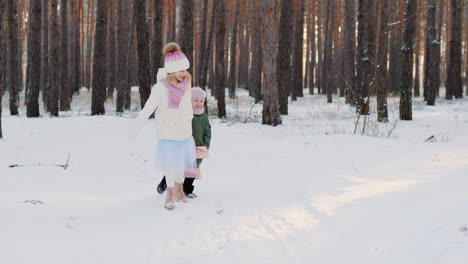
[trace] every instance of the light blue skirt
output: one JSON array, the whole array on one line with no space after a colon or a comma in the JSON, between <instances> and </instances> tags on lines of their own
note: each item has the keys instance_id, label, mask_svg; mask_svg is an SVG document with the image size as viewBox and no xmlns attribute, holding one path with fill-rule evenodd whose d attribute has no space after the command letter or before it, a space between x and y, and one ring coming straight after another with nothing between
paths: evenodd
<instances>
[{"instance_id":1,"label":"light blue skirt","mask_svg":"<svg viewBox=\"0 0 468 264\"><path fill-rule=\"evenodd\" d=\"M186 139L181 141L175 140L158 140L156 148L156 161L155 163L156 167L164 172L170 172L179 174L184 174L185 171L189 169L197 168L196 159L196 150L195 143L193 137L190 137Z\"/></svg>"}]
</instances>

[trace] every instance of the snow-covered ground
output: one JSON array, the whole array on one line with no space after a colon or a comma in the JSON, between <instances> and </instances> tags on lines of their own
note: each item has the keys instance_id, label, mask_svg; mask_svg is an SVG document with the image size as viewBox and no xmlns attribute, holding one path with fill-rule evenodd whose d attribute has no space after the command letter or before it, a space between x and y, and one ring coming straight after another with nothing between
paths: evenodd
<instances>
[{"instance_id":1,"label":"snow-covered ground","mask_svg":"<svg viewBox=\"0 0 468 264\"><path fill-rule=\"evenodd\" d=\"M254 105L243 91L239 91L239 100L229 101L227 121L211 117L213 135L211 157L202 164L203 180L196 182L197 198L168 211L163 208L164 197L154 191L161 175L153 168L154 122L150 120L135 144L126 139L135 111L116 117L111 102L107 106L109 116L89 116L89 95L85 93L74 100L72 113L62 113L60 118L27 119L24 113L18 117L10 117L5 106L3 113L4 138L0 143L0 263L10 264L197 263L352 263L360 264L393 263L424 263L465 264L468 257L468 100L438 101L436 107L429 107L416 98L414 104L413 121L398 121L398 107L396 98L389 101L390 123L378 124L373 117L369 119L362 136L362 118L354 135L356 114L340 99L328 105L324 96L308 96L290 104L290 115L283 117L283 126L273 127L260 125L262 105ZM9 168L10 164L35 165L43 165ZM66 164L69 153L69 167L47 166ZM210 97L210 106L216 103Z\"/></svg>"}]
</instances>

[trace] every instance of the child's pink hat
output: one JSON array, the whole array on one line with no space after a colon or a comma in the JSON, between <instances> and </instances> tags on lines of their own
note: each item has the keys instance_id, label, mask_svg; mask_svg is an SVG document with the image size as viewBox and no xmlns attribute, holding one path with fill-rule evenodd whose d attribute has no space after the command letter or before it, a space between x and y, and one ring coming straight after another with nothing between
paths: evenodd
<instances>
[{"instance_id":1,"label":"child's pink hat","mask_svg":"<svg viewBox=\"0 0 468 264\"><path fill-rule=\"evenodd\" d=\"M198 87L193 87L191 90L191 99L194 100L198 100L205 99L207 97L206 93L202 88Z\"/></svg>"}]
</instances>

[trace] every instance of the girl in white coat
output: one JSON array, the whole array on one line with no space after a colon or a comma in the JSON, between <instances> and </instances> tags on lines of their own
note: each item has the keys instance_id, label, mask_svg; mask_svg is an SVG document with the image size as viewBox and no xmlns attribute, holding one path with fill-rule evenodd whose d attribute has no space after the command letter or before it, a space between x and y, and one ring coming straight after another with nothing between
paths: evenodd
<instances>
[{"instance_id":1,"label":"girl in white coat","mask_svg":"<svg viewBox=\"0 0 468 264\"><path fill-rule=\"evenodd\" d=\"M193 112L191 102L191 75L186 71L190 66L189 61L176 43L169 43L163 49L165 64L165 68L159 70L158 75L158 81L152 88L150 96L145 105L137 117L135 126L131 133L131 137L135 138L138 133L152 113L156 110L155 115L157 137L156 158L156 166L165 173L167 182L167 194L164 207L169 210L175 209L175 201L187 202L182 190L182 184L184 180L184 171L196 168L196 157L195 144L192 135L192 130L191 121L193 117Z\"/></svg>"}]
</instances>

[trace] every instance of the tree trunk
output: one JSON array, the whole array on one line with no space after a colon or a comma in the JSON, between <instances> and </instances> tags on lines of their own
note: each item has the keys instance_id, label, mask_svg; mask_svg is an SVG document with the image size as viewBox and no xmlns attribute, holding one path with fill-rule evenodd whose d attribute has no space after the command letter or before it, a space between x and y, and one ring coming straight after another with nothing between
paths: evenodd
<instances>
[{"instance_id":1,"label":"tree trunk","mask_svg":"<svg viewBox=\"0 0 468 264\"><path fill-rule=\"evenodd\" d=\"M60 17L61 21L60 25L61 29L60 36L60 74L60 111L70 111L70 97L71 91L69 70L68 47L68 29L67 31L68 23L68 18L69 14L67 4L68 0L61 0L60 5Z\"/></svg>"},{"instance_id":2,"label":"tree trunk","mask_svg":"<svg viewBox=\"0 0 468 264\"><path fill-rule=\"evenodd\" d=\"M436 41L436 32L435 30L437 9L436 0L429 0L428 5L427 31L426 38L426 52L424 64L425 64L424 76L425 96L427 101L427 105L435 105L435 100L437 88L436 87L436 79L439 74L439 65L434 63L437 61L428 58L436 58L437 46L441 44Z\"/></svg>"},{"instance_id":3,"label":"tree trunk","mask_svg":"<svg viewBox=\"0 0 468 264\"><path fill-rule=\"evenodd\" d=\"M167 31L166 42L172 42L176 41L176 33L175 29L176 17L176 0L166 0L168 5L168 15L167 13L168 19L168 24L166 28Z\"/></svg>"},{"instance_id":4,"label":"tree trunk","mask_svg":"<svg viewBox=\"0 0 468 264\"><path fill-rule=\"evenodd\" d=\"M130 41L128 37L129 33L128 20L129 16L128 11L129 6L127 1L123 0L118 0L118 14L117 21L118 25L117 30L117 70L118 73L117 78L117 90L116 107L116 111L120 113L124 111L125 99L125 92L127 81L128 76L127 63L129 56L127 49L127 42Z\"/></svg>"},{"instance_id":5,"label":"tree trunk","mask_svg":"<svg viewBox=\"0 0 468 264\"><path fill-rule=\"evenodd\" d=\"M252 92L256 104L262 100L262 90L261 92L262 84L261 78L262 66L262 58L261 33L261 23L260 8L258 8L258 0L255 2L255 6L254 10L255 14L253 17L252 47L252 65L249 77L249 88Z\"/></svg>"},{"instance_id":6,"label":"tree trunk","mask_svg":"<svg viewBox=\"0 0 468 264\"><path fill-rule=\"evenodd\" d=\"M141 108L143 108L151 92L150 68L150 64L149 41L149 34L148 27L146 21L146 9L145 0L135 0L134 5L134 15L133 15L135 23L137 35L137 42L138 64L138 73L139 87Z\"/></svg>"},{"instance_id":7,"label":"tree trunk","mask_svg":"<svg viewBox=\"0 0 468 264\"><path fill-rule=\"evenodd\" d=\"M372 70L372 61L371 61L368 47L369 43L368 33L369 21L368 22L369 12L369 7L370 3L369 0L359 0L358 21L358 50L357 73L358 89L357 108L357 112L361 115L369 115L369 89L371 80Z\"/></svg>"},{"instance_id":8,"label":"tree trunk","mask_svg":"<svg viewBox=\"0 0 468 264\"><path fill-rule=\"evenodd\" d=\"M49 112L48 105L48 92L50 88L48 64L49 50L49 33L48 10L48 0L41 0L42 17L41 20L41 62L40 85L40 89L42 92L42 98L45 106L45 110Z\"/></svg>"},{"instance_id":9,"label":"tree trunk","mask_svg":"<svg viewBox=\"0 0 468 264\"><path fill-rule=\"evenodd\" d=\"M413 59L413 52L415 25L415 13L417 5L417 0L406 0L406 11L404 17L403 36L403 40L401 49L402 55L402 76L400 88L400 120L412 120L412 101Z\"/></svg>"},{"instance_id":10,"label":"tree trunk","mask_svg":"<svg viewBox=\"0 0 468 264\"><path fill-rule=\"evenodd\" d=\"M388 122L388 109L387 105L388 83L387 79L388 41L388 20L389 4L389 0L382 0L380 16L380 25L379 32L380 32L378 48L377 57L376 77L377 89L377 118L378 122Z\"/></svg>"},{"instance_id":11,"label":"tree trunk","mask_svg":"<svg viewBox=\"0 0 468 264\"><path fill-rule=\"evenodd\" d=\"M130 110L131 106L131 87L138 85L138 57L137 46L136 27L134 21L133 14L130 15L131 18L129 22L129 27L127 47L126 51L128 55L127 63L126 68L127 70L125 84L124 107L126 110Z\"/></svg>"},{"instance_id":12,"label":"tree trunk","mask_svg":"<svg viewBox=\"0 0 468 264\"><path fill-rule=\"evenodd\" d=\"M225 99L225 69L224 60L225 52L224 48L225 34L225 0L218 0L213 4L215 4L216 22L216 53L215 84L217 92L216 92L218 104L218 118L226 118Z\"/></svg>"},{"instance_id":13,"label":"tree trunk","mask_svg":"<svg viewBox=\"0 0 468 264\"><path fill-rule=\"evenodd\" d=\"M72 92L78 93L81 87L81 78L82 74L81 61L81 41L80 26L82 15L83 10L82 5L83 5L82 1L78 1L74 1L75 10L76 14L74 15L74 19L73 28L74 26L73 35L73 42L72 46L74 57L74 62L73 68Z\"/></svg>"},{"instance_id":14,"label":"tree trunk","mask_svg":"<svg viewBox=\"0 0 468 264\"><path fill-rule=\"evenodd\" d=\"M116 71L116 49L115 24L116 26L115 19L116 18L115 11L115 0L109 0L109 13L107 29L107 49L108 53L107 60L107 79L106 83L107 91L107 98L112 100L115 87Z\"/></svg>"},{"instance_id":15,"label":"tree trunk","mask_svg":"<svg viewBox=\"0 0 468 264\"><path fill-rule=\"evenodd\" d=\"M194 26L194 18L193 16L194 4L193 0L182 0L182 5L180 10L181 14L181 20L179 30L178 39L182 50L191 64L192 68L188 69L193 73L193 56Z\"/></svg>"},{"instance_id":16,"label":"tree trunk","mask_svg":"<svg viewBox=\"0 0 468 264\"><path fill-rule=\"evenodd\" d=\"M58 17L57 12L58 0L51 0L50 9L51 9L50 18L50 32L49 65L50 89L48 95L48 108L52 116L58 116L59 90L60 85L59 80L59 73L60 69L59 58L59 54L60 36L58 26Z\"/></svg>"},{"instance_id":17,"label":"tree trunk","mask_svg":"<svg viewBox=\"0 0 468 264\"><path fill-rule=\"evenodd\" d=\"M5 52L6 48L4 34L4 26L0 24L0 139L4 138L3 137L2 122L2 99L4 90L4 86L5 82L2 80L4 80L5 66ZM3 21L5 18L4 14L5 6L5 1L0 1L0 21Z\"/></svg>"},{"instance_id":18,"label":"tree trunk","mask_svg":"<svg viewBox=\"0 0 468 264\"><path fill-rule=\"evenodd\" d=\"M203 69L204 61L207 56L207 51L206 53L207 45L206 41L207 43L206 37L207 39L208 12L209 8L208 4L208 0L203 0L203 5L201 9L202 14L200 24L201 22L200 37L198 53L198 61L196 74L194 80L194 85L197 86L201 86L201 78L203 71ZM205 86L200 88L205 89Z\"/></svg>"},{"instance_id":19,"label":"tree trunk","mask_svg":"<svg viewBox=\"0 0 468 264\"><path fill-rule=\"evenodd\" d=\"M216 15L214 3L213 2L213 7L211 13L211 22L210 31L208 34L208 40L206 49L206 53L204 53L205 57L201 58L202 62L202 65L200 73L200 84L201 88L205 90L207 85L207 81L208 69L212 62L210 62L210 58L212 57L214 41L213 42L215 31ZM212 75L210 73L210 79L212 79Z\"/></svg>"},{"instance_id":20,"label":"tree trunk","mask_svg":"<svg viewBox=\"0 0 468 264\"><path fill-rule=\"evenodd\" d=\"M332 81L331 75L332 71L334 72L331 67L333 58L332 57L333 40L332 37L334 21L335 7L335 0L329 0L327 3L327 12L325 26L325 40L324 55L323 66L322 79L324 84L322 88L327 95L327 102L332 104L332 94L334 87L331 85Z\"/></svg>"},{"instance_id":21,"label":"tree trunk","mask_svg":"<svg viewBox=\"0 0 468 264\"><path fill-rule=\"evenodd\" d=\"M315 77L314 72L316 65L316 47L315 43L316 33L316 26L315 22L316 18L316 1L314 0L311 2L312 6L310 10L311 13L310 16L311 29L309 33L310 37L309 38L310 53L311 53L310 63L308 71L309 71L309 80L308 84L309 88L309 94L312 95L314 94L315 81ZM280 112L281 110L281 102L280 104Z\"/></svg>"},{"instance_id":22,"label":"tree trunk","mask_svg":"<svg viewBox=\"0 0 468 264\"><path fill-rule=\"evenodd\" d=\"M452 99L454 95L456 98L463 98L463 87L461 70L462 66L462 22L462 5L461 0L451 0L451 33L449 45L450 45L449 52L448 65L447 63L448 72L446 84L446 99Z\"/></svg>"},{"instance_id":23,"label":"tree trunk","mask_svg":"<svg viewBox=\"0 0 468 264\"><path fill-rule=\"evenodd\" d=\"M26 97L27 107L27 117L39 117L39 93L40 87L41 45L41 1L31 1L29 9L28 30L27 63Z\"/></svg>"},{"instance_id":24,"label":"tree trunk","mask_svg":"<svg viewBox=\"0 0 468 264\"><path fill-rule=\"evenodd\" d=\"M249 71L250 51L250 20L249 5L251 5L250 1L246 0L245 9L246 7L245 15L243 18L244 24L242 28L240 46L241 44L240 50L238 70L238 83L239 87L243 87L248 88Z\"/></svg>"},{"instance_id":25,"label":"tree trunk","mask_svg":"<svg viewBox=\"0 0 468 264\"><path fill-rule=\"evenodd\" d=\"M9 88L10 115L18 115L18 93L20 88L18 85L18 80L19 78L17 69L20 62L18 59L18 43L17 39L18 17L18 11L16 7L15 0L7 0L7 14L6 16L8 20L8 47L9 47L7 64L10 66L9 75L7 85Z\"/></svg>"},{"instance_id":26,"label":"tree trunk","mask_svg":"<svg viewBox=\"0 0 468 264\"><path fill-rule=\"evenodd\" d=\"M400 4L401 0L393 0L393 4L390 6L394 6L393 21L390 21L391 26L390 35L391 33L390 39L391 43L390 54L390 64L389 68L390 86L390 91L394 92L394 93L398 92L401 78L401 50L400 52L401 44L402 23L403 24L401 13L401 9Z\"/></svg>"},{"instance_id":27,"label":"tree trunk","mask_svg":"<svg viewBox=\"0 0 468 264\"><path fill-rule=\"evenodd\" d=\"M293 29L292 20L292 9L289 0L281 0L281 7L278 44L277 65L277 74L281 77L277 78L278 82L278 90L279 110L281 114L286 115L288 114L288 88L290 77L291 53L291 47L292 27Z\"/></svg>"},{"instance_id":28,"label":"tree trunk","mask_svg":"<svg viewBox=\"0 0 468 264\"><path fill-rule=\"evenodd\" d=\"M264 57L262 70L263 72L263 87L264 93L262 117L262 124L266 124L275 126L281 123L281 117L279 112L278 93L278 83L276 71L277 71L277 48L276 46L277 40L275 24L275 17L274 17L276 5L275 4L275 0L261 0L262 20L261 19L262 31L262 48Z\"/></svg>"},{"instance_id":29,"label":"tree trunk","mask_svg":"<svg viewBox=\"0 0 468 264\"><path fill-rule=\"evenodd\" d=\"M291 87L291 96L292 100L297 100L297 97L303 97L303 50L304 14L304 0L295 0L293 3L296 9L295 16L295 25L294 34L295 42L293 52L293 57L292 61L293 65L292 67L293 71L293 87Z\"/></svg>"},{"instance_id":30,"label":"tree trunk","mask_svg":"<svg viewBox=\"0 0 468 264\"><path fill-rule=\"evenodd\" d=\"M106 48L107 26L108 0L97 0L96 31L95 35L94 48L93 72L92 85L92 98L91 115L101 115L105 114L104 101L105 103L106 95L105 79L106 73Z\"/></svg>"},{"instance_id":31,"label":"tree trunk","mask_svg":"<svg viewBox=\"0 0 468 264\"><path fill-rule=\"evenodd\" d=\"M415 75L413 89L413 96L415 97L419 97L420 95L420 75L421 77L420 68L420 62L421 40L421 35L422 37L421 31L422 11L422 1L419 1L418 4L417 12L416 31L416 41L415 60Z\"/></svg>"},{"instance_id":32,"label":"tree trunk","mask_svg":"<svg viewBox=\"0 0 468 264\"><path fill-rule=\"evenodd\" d=\"M356 105L357 101L356 76L355 62L356 50L355 30L356 24L355 4L355 0L345 0L345 13L343 33L344 37L344 78L345 92L346 98L346 102L352 105Z\"/></svg>"},{"instance_id":33,"label":"tree trunk","mask_svg":"<svg viewBox=\"0 0 468 264\"><path fill-rule=\"evenodd\" d=\"M155 13L153 20L153 36L151 44L151 59L152 57L151 64L151 83L154 84L157 82L157 72L160 68L164 67L162 53L163 43L162 39L163 35L163 0L153 0L154 11Z\"/></svg>"},{"instance_id":34,"label":"tree trunk","mask_svg":"<svg viewBox=\"0 0 468 264\"><path fill-rule=\"evenodd\" d=\"M232 38L230 44L230 62L228 83L229 93L229 97L233 100L236 96L236 70L237 48L237 44L238 26L238 22L240 10L240 1L237 1L235 7L235 11L234 20L232 28Z\"/></svg>"}]
</instances>

